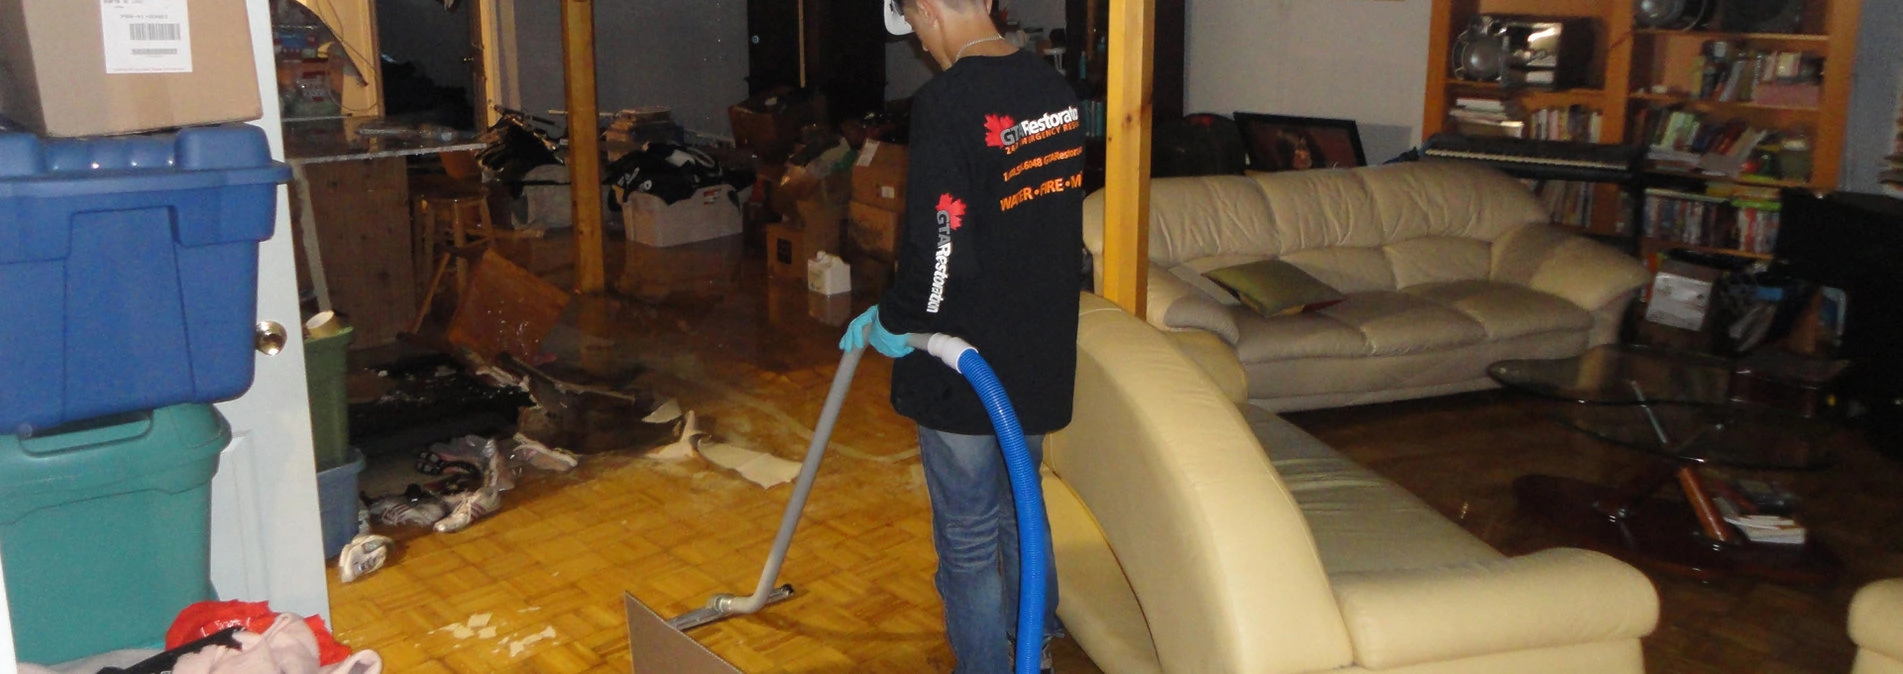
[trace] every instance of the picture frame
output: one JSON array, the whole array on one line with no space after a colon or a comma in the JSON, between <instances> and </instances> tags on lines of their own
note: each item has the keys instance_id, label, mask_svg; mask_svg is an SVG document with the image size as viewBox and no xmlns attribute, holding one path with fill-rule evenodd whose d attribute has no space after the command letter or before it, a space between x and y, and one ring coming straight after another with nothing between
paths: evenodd
<instances>
[{"instance_id":1,"label":"picture frame","mask_svg":"<svg viewBox=\"0 0 1903 674\"><path fill-rule=\"evenodd\" d=\"M1348 168L1366 166L1367 162L1355 120L1305 117L1246 112L1236 112L1233 117L1240 130L1248 156L1249 170L1269 172L1318 168Z\"/></svg>"}]
</instances>

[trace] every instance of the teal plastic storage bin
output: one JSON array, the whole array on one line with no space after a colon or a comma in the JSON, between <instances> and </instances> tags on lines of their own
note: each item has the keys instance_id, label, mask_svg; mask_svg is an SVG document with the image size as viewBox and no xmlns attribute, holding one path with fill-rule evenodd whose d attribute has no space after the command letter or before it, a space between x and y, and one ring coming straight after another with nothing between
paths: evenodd
<instances>
[{"instance_id":1,"label":"teal plastic storage bin","mask_svg":"<svg viewBox=\"0 0 1903 674\"><path fill-rule=\"evenodd\" d=\"M159 645L177 612L191 603L214 598L209 577L210 482L231 432L223 418L210 405L190 404L112 416L52 429L35 437L0 436L0 549L18 656L23 662L58 663L108 650Z\"/></svg>"}]
</instances>

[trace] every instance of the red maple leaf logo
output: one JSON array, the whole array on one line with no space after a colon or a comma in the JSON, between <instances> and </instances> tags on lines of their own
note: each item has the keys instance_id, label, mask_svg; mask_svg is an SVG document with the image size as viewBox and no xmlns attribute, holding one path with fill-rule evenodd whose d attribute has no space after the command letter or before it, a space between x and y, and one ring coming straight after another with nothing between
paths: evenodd
<instances>
[{"instance_id":1,"label":"red maple leaf logo","mask_svg":"<svg viewBox=\"0 0 1903 674\"><path fill-rule=\"evenodd\" d=\"M937 208L949 229L956 231L962 227L962 219L968 209L964 203L949 193L944 193L938 203Z\"/></svg>"},{"instance_id":2,"label":"red maple leaf logo","mask_svg":"<svg viewBox=\"0 0 1903 674\"><path fill-rule=\"evenodd\" d=\"M1016 126L1016 121L1009 116L999 115L985 115L986 141L988 146L1001 148L1006 146L1003 140L1003 132Z\"/></svg>"}]
</instances>

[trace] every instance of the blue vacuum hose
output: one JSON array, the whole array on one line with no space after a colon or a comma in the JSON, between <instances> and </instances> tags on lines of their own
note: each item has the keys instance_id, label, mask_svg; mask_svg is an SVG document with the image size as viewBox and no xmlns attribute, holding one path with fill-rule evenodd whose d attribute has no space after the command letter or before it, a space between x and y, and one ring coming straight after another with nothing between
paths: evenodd
<instances>
[{"instance_id":1,"label":"blue vacuum hose","mask_svg":"<svg viewBox=\"0 0 1903 674\"><path fill-rule=\"evenodd\" d=\"M974 388L986 410L1003 453L1014 498L1020 538L1020 591L1014 669L1019 674L1036 674L1040 671L1047 583L1050 565L1044 542L1049 536L1038 468L1033 463L1014 409L999 380L977 350L962 339L941 334L919 335L908 335L908 343L933 355L963 375Z\"/></svg>"}]
</instances>

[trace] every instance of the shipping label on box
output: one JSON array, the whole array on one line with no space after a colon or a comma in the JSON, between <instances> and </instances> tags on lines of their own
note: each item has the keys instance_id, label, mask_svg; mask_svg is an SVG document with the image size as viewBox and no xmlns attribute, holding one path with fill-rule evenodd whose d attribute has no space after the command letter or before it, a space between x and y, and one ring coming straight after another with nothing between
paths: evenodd
<instances>
[{"instance_id":1,"label":"shipping label on box","mask_svg":"<svg viewBox=\"0 0 1903 674\"><path fill-rule=\"evenodd\" d=\"M192 73L191 30L186 0L99 0L104 63L106 74Z\"/></svg>"},{"instance_id":2,"label":"shipping label on box","mask_svg":"<svg viewBox=\"0 0 1903 674\"><path fill-rule=\"evenodd\" d=\"M852 169L852 200L894 211L903 211L908 160L906 146L875 141L866 141Z\"/></svg>"}]
</instances>

